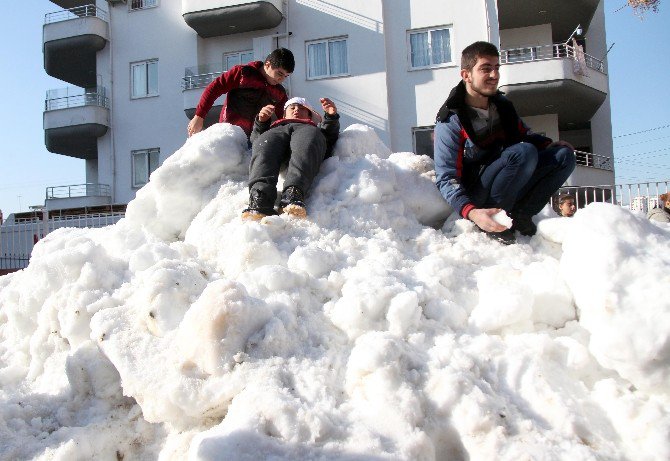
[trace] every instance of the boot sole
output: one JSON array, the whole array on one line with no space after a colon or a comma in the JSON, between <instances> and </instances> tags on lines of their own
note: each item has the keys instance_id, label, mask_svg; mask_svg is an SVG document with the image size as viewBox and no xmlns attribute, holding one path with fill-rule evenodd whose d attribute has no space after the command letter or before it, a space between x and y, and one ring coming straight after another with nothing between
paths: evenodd
<instances>
[{"instance_id":1,"label":"boot sole","mask_svg":"<svg viewBox=\"0 0 670 461\"><path fill-rule=\"evenodd\" d=\"M283 208L282 212L291 216L302 219L306 218L307 214L306 209L300 205L290 204Z\"/></svg>"}]
</instances>

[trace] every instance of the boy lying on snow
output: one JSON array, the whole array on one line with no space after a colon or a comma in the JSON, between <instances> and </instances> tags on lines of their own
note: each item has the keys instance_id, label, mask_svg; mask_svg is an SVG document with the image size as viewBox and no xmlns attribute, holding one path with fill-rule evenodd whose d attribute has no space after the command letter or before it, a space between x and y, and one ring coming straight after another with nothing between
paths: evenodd
<instances>
[{"instance_id":1,"label":"boy lying on snow","mask_svg":"<svg viewBox=\"0 0 670 461\"><path fill-rule=\"evenodd\" d=\"M302 218L306 217L304 195L309 189L324 159L331 155L333 146L339 135L339 116L335 105L329 98L321 98L320 102L325 113L323 119L302 97L293 97L284 104L284 118L271 123L271 116L275 109L274 105L267 105L261 109L255 120L250 139L252 143L252 154L250 166L249 191L250 191L249 206L242 213L242 219L259 220L266 216L278 214L274 208L277 192L276 187L281 166L288 162L279 208L279 212Z\"/></svg>"}]
</instances>

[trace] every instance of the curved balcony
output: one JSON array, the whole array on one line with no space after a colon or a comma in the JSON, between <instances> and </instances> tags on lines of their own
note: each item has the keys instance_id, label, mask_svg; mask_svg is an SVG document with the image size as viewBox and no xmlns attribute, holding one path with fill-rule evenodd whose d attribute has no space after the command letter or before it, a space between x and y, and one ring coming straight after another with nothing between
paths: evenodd
<instances>
[{"instance_id":1,"label":"curved balcony","mask_svg":"<svg viewBox=\"0 0 670 461\"><path fill-rule=\"evenodd\" d=\"M182 88L184 103L184 112L189 120L193 117L201 95L205 87L219 76L223 71L221 64L205 64L207 65L196 66L185 69L185 76L182 80ZM219 116L222 108L222 104L215 104L205 118L204 125L204 129L218 122Z\"/></svg>"},{"instance_id":2,"label":"curved balcony","mask_svg":"<svg viewBox=\"0 0 670 461\"><path fill-rule=\"evenodd\" d=\"M77 88L68 88L61 90L50 90L47 94L43 119L45 138L45 145L48 151L81 159L97 159L97 139L105 134L110 126L109 119L109 101L105 94L105 89L101 87L88 90Z\"/></svg>"},{"instance_id":3,"label":"curved balcony","mask_svg":"<svg viewBox=\"0 0 670 461\"><path fill-rule=\"evenodd\" d=\"M92 87L96 85L96 53L104 48L108 40L108 24L107 13L93 5L86 5L45 15L45 23L43 27L43 41L44 67L47 74L76 86L85 87Z\"/></svg>"},{"instance_id":4,"label":"curved balcony","mask_svg":"<svg viewBox=\"0 0 670 461\"><path fill-rule=\"evenodd\" d=\"M282 0L182 0L182 15L187 24L196 31L199 36L206 38L259 30L275 27L282 21Z\"/></svg>"},{"instance_id":5,"label":"curved balcony","mask_svg":"<svg viewBox=\"0 0 670 461\"><path fill-rule=\"evenodd\" d=\"M51 2L64 9L68 9L73 8L80 7L91 3L91 0L51 0Z\"/></svg>"},{"instance_id":6,"label":"curved balcony","mask_svg":"<svg viewBox=\"0 0 670 461\"><path fill-rule=\"evenodd\" d=\"M552 113L558 114L559 128L563 129L569 124L578 125L590 120L608 95L608 84L603 62L577 51L572 47L565 44L550 45L501 50L501 61L502 66L499 87L514 104L520 116L528 116Z\"/></svg>"},{"instance_id":7,"label":"curved balcony","mask_svg":"<svg viewBox=\"0 0 670 461\"><path fill-rule=\"evenodd\" d=\"M552 24L553 41L558 42L565 41L578 24L586 26L591 22L600 0L567 0L548 2L544 0L497 0L499 28L503 30L547 24Z\"/></svg>"}]
</instances>

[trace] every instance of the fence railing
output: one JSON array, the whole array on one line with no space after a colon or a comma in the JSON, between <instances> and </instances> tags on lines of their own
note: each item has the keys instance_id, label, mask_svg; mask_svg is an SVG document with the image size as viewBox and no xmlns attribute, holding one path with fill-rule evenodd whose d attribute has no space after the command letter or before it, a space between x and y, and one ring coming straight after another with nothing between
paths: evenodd
<instances>
[{"instance_id":1,"label":"fence railing","mask_svg":"<svg viewBox=\"0 0 670 461\"><path fill-rule=\"evenodd\" d=\"M556 209L556 200L560 194L569 194L574 196L577 208L582 208L588 204L594 202L606 202L618 205L629 209L632 211L639 211L646 212L650 209L659 206L659 195L670 192L670 180L663 181L595 186L567 186L560 188L557 194L552 198L552 206Z\"/></svg>"},{"instance_id":2,"label":"fence railing","mask_svg":"<svg viewBox=\"0 0 670 461\"><path fill-rule=\"evenodd\" d=\"M580 165L600 169L611 171L613 171L613 163L611 157L606 156L577 150L575 150L576 164Z\"/></svg>"},{"instance_id":3,"label":"fence railing","mask_svg":"<svg viewBox=\"0 0 670 461\"><path fill-rule=\"evenodd\" d=\"M102 87L87 89L76 87L67 88L52 90L48 90L45 101L45 111L49 111L68 108L90 106L96 106L105 108L109 108L109 100L106 94L106 89Z\"/></svg>"},{"instance_id":4,"label":"fence railing","mask_svg":"<svg viewBox=\"0 0 670 461\"><path fill-rule=\"evenodd\" d=\"M507 64L557 59L578 59L577 53L574 47L565 43L558 44L531 46L500 50L500 64ZM583 56L587 67L605 74L605 67L603 61L584 53Z\"/></svg>"},{"instance_id":5,"label":"fence railing","mask_svg":"<svg viewBox=\"0 0 670 461\"><path fill-rule=\"evenodd\" d=\"M87 183L83 184L59 186L46 187L46 199L70 198L75 197L100 196L111 196L111 188L108 184Z\"/></svg>"},{"instance_id":6,"label":"fence railing","mask_svg":"<svg viewBox=\"0 0 670 461\"><path fill-rule=\"evenodd\" d=\"M219 76L223 71L223 67L221 63L212 63L190 67L185 69L185 75L182 81L182 90L196 89L205 87Z\"/></svg>"},{"instance_id":7,"label":"fence railing","mask_svg":"<svg viewBox=\"0 0 670 461\"><path fill-rule=\"evenodd\" d=\"M108 16L107 12L99 8L95 4L90 4L50 13L45 14L45 24L49 24L73 19L77 19L85 17L97 17L107 22L108 22Z\"/></svg>"}]
</instances>

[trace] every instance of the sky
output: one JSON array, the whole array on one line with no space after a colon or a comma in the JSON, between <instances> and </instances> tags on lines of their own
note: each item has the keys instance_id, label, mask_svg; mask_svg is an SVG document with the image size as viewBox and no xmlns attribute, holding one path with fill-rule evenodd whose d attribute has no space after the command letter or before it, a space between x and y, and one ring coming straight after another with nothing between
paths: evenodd
<instances>
[{"instance_id":1,"label":"sky","mask_svg":"<svg viewBox=\"0 0 670 461\"><path fill-rule=\"evenodd\" d=\"M0 278L0 460L80 460L197 461L238 460L428 461L609 460L653 461L670 459L670 299L667 295L670 223L652 223L643 214L605 203L593 203L568 219L546 210L538 217L538 233L532 237L518 236L516 245L503 245L474 230L474 224L451 215L442 226L449 209L434 185L429 157L390 152L371 128L356 124L342 131L331 158L324 161L307 201L308 219L271 215L258 222L239 218L248 198L246 180L250 156L242 129L221 123L190 138L182 149L167 159L128 206L126 218L111 227L87 229L65 228L52 232L35 245L28 268Z\"/></svg>"},{"instance_id":2,"label":"sky","mask_svg":"<svg viewBox=\"0 0 670 461\"><path fill-rule=\"evenodd\" d=\"M6 70L0 74L0 80L5 91L0 122L5 134L0 153L0 208L7 216L10 212L27 211L30 205L43 205L46 187L85 183L84 161L48 152L45 148L42 118L46 90L68 87L68 84L48 76L44 72L42 50L42 27L45 14L60 10L55 4L45 0L31 0L23 2L15 2L0 18L0 54ZM670 115L669 94L666 75L670 70L670 63L662 51L670 39L670 12L667 4L662 3L658 14L648 13L642 21L627 8L616 11L624 4L623 0L605 0L607 45L615 44L609 54L609 69L616 176L616 183L623 183L670 179L670 151L666 145L670 135ZM652 129L642 134L630 134Z\"/></svg>"}]
</instances>

